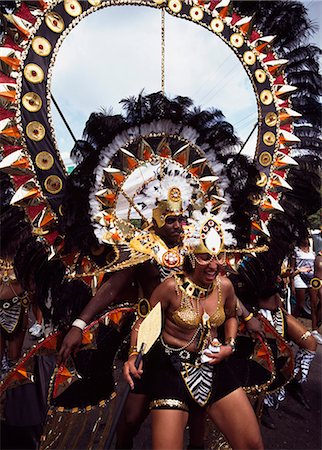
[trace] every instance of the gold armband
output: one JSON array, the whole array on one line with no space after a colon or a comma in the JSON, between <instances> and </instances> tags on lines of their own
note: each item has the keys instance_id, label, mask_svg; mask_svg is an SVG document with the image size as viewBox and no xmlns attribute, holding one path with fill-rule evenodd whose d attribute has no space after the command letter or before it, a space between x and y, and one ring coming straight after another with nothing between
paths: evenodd
<instances>
[{"instance_id":1,"label":"gold armband","mask_svg":"<svg viewBox=\"0 0 322 450\"><path fill-rule=\"evenodd\" d=\"M140 353L138 351L134 351L130 353L129 352L128 359L133 356L136 356Z\"/></svg>"},{"instance_id":2,"label":"gold armband","mask_svg":"<svg viewBox=\"0 0 322 450\"><path fill-rule=\"evenodd\" d=\"M244 322L247 322L253 318L253 313L251 313L253 312L249 313L246 317L242 319Z\"/></svg>"}]
</instances>

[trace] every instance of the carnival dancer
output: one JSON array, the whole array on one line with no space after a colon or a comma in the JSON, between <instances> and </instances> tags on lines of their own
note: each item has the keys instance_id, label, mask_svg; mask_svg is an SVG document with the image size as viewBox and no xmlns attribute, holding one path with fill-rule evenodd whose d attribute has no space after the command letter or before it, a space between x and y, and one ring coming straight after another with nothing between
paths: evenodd
<instances>
[{"instance_id":1,"label":"carnival dancer","mask_svg":"<svg viewBox=\"0 0 322 450\"><path fill-rule=\"evenodd\" d=\"M17 362L21 355L24 337L28 323L28 308L30 301L30 294L22 287L20 282L16 278L13 261L21 243L31 232L31 227L24 219L24 215L21 209L17 208L14 215L10 212L10 202L14 192L10 182L9 178L6 174L0 173L1 203L0 225L2 238L0 249L0 324L1 346L1 372L5 371L12 367Z\"/></svg>"},{"instance_id":2,"label":"carnival dancer","mask_svg":"<svg viewBox=\"0 0 322 450\"><path fill-rule=\"evenodd\" d=\"M20 357L22 352L22 348L25 334L28 323L28 309L30 298L27 292L22 288L15 275L12 261L0 259L0 314L1 356L1 373L5 373L6 369L13 367Z\"/></svg>"},{"instance_id":3,"label":"carnival dancer","mask_svg":"<svg viewBox=\"0 0 322 450\"><path fill-rule=\"evenodd\" d=\"M132 241L132 246L150 254L148 261L131 268L121 270L112 274L108 280L101 287L82 312L78 319L74 321L70 330L64 338L59 354L59 362L65 362L71 353L76 354L82 342L82 331L88 322L89 323L99 314L103 313L110 304L119 304L122 292L126 287L130 288L132 283L139 284L144 298L149 298L157 285L174 270L181 266L183 259L183 251L181 243L182 233L182 226L185 220L181 197L174 198L171 189L167 199L161 200L153 210L153 227L146 231ZM143 384L134 394L130 395L125 408L125 412L120 423L117 446L119 448L131 448L133 444L133 438L137 433L143 421L149 412L148 407L148 400ZM154 257L150 252L152 245L164 257L160 260L155 253ZM143 308L146 302L139 302L139 314L144 316ZM203 427L200 433L201 439L203 439ZM175 191L178 197L178 187ZM144 241L147 245L145 250Z\"/></svg>"},{"instance_id":4,"label":"carnival dancer","mask_svg":"<svg viewBox=\"0 0 322 450\"><path fill-rule=\"evenodd\" d=\"M307 382L310 367L316 353L317 343L310 331L293 316L284 309L278 292L271 292L269 296L267 292L267 294L258 300L259 311L274 327L278 332L286 341L293 342L299 347L295 357L295 364L293 378L286 386L286 392L283 386L276 393L266 395L264 402L264 414L261 421L267 426L274 429L275 425L270 417L268 409L271 407L278 408L280 402L284 400L287 391L308 410L310 410L310 406L307 401L303 392L302 384Z\"/></svg>"},{"instance_id":5,"label":"carnival dancer","mask_svg":"<svg viewBox=\"0 0 322 450\"><path fill-rule=\"evenodd\" d=\"M272 393L267 394L264 400L263 413L261 419L263 424L269 428L274 429L276 426L270 414L270 408L278 408L280 402L284 400L287 392L288 392L309 411L310 407L305 397L302 386L307 381L310 367L315 356L317 345L316 341L309 330L294 317L285 310L279 292L278 284L274 280L267 270L267 276L263 277L262 283L258 283L258 274L263 272L264 267L259 259L254 257L249 257L244 259L239 268L240 279L240 283L235 283L237 289L242 283L245 287L238 292L243 299L246 292L248 296L248 307L254 309L254 314L259 313L257 317L264 317L283 339L285 348L288 344L295 343L298 348L295 357L295 362L291 373L283 368L284 375L281 373L281 369L277 360L279 351L276 347L278 344L271 343L277 369L276 380L273 384ZM293 350L290 346L290 353L293 354ZM287 377L284 376L287 372Z\"/></svg>"},{"instance_id":6,"label":"carnival dancer","mask_svg":"<svg viewBox=\"0 0 322 450\"><path fill-rule=\"evenodd\" d=\"M151 307L160 301L164 315L164 324L161 337L152 351L153 367L134 368L137 351L135 347L141 320L140 318L132 329L131 340L133 351L124 367L125 378L133 390L135 383L130 375L139 380L146 369L150 378L149 389L152 414L152 437L154 449L182 449L184 432L190 409L197 404L207 411L210 418L225 435L233 448L244 449L262 449L263 445L257 421L253 409L237 379L226 363L226 359L233 353L237 331L236 298L231 282L218 272L223 249L223 236L221 228L213 216L207 216L206 220L193 224L197 233L189 231L187 241L190 251L185 257L183 274L176 274L168 278L154 291L150 300ZM217 327L224 324L225 338L224 344L218 341Z\"/></svg>"},{"instance_id":7,"label":"carnival dancer","mask_svg":"<svg viewBox=\"0 0 322 450\"><path fill-rule=\"evenodd\" d=\"M296 317L300 316L304 306L306 292L308 291L310 298L311 311L312 329L312 334L318 343L318 344L322 344L322 337L318 330L318 305L317 292L311 284L315 274L315 262L316 256L313 250L311 250L308 236L301 238L297 246L295 247L291 262L291 268L295 271L300 271L291 281L291 289L296 298L296 305L294 311L294 316Z\"/></svg>"}]
</instances>

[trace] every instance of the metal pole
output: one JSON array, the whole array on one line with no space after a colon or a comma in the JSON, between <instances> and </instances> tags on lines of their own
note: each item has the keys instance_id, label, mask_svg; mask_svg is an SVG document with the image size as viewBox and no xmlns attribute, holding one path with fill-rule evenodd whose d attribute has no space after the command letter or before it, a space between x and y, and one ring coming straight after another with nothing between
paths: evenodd
<instances>
[{"instance_id":1,"label":"metal pole","mask_svg":"<svg viewBox=\"0 0 322 450\"><path fill-rule=\"evenodd\" d=\"M52 93L51 96L51 97L56 108L68 130L71 136L75 143L77 142L77 140L72 131L64 116L55 99Z\"/></svg>"},{"instance_id":2,"label":"metal pole","mask_svg":"<svg viewBox=\"0 0 322 450\"><path fill-rule=\"evenodd\" d=\"M246 140L242 146L240 150L236 155L234 159L236 159L241 153L244 148L251 137L253 133L257 127L258 126L258 122L256 122L253 127L253 128L250 133Z\"/></svg>"}]
</instances>

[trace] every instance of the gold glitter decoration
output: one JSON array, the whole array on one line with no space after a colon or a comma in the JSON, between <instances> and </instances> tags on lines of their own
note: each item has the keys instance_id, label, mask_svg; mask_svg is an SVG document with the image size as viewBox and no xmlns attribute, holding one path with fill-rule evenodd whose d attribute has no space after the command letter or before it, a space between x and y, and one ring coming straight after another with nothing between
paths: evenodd
<instances>
[{"instance_id":1,"label":"gold glitter decoration","mask_svg":"<svg viewBox=\"0 0 322 450\"><path fill-rule=\"evenodd\" d=\"M269 131L263 135L263 141L266 145L270 146L274 145L275 141L276 141L276 137L274 133Z\"/></svg>"},{"instance_id":2,"label":"gold glitter decoration","mask_svg":"<svg viewBox=\"0 0 322 450\"><path fill-rule=\"evenodd\" d=\"M266 80L267 76L264 70L262 69L257 69L255 72L255 77L257 81L257 82L262 83L264 83Z\"/></svg>"},{"instance_id":3,"label":"gold glitter decoration","mask_svg":"<svg viewBox=\"0 0 322 450\"><path fill-rule=\"evenodd\" d=\"M82 8L80 4L77 0L64 0L64 8L65 10L70 16L75 17L79 16L82 12Z\"/></svg>"},{"instance_id":4,"label":"gold glitter decoration","mask_svg":"<svg viewBox=\"0 0 322 450\"><path fill-rule=\"evenodd\" d=\"M30 139L37 142L41 141L44 138L45 134L45 128L40 122L36 121L31 121L33 122L29 122L26 128L26 133L29 138Z\"/></svg>"},{"instance_id":5,"label":"gold glitter decoration","mask_svg":"<svg viewBox=\"0 0 322 450\"><path fill-rule=\"evenodd\" d=\"M56 33L60 33L65 29L65 25L63 19L58 13L54 12L50 12L45 15L45 22L49 29L54 32Z\"/></svg>"},{"instance_id":6,"label":"gold glitter decoration","mask_svg":"<svg viewBox=\"0 0 322 450\"><path fill-rule=\"evenodd\" d=\"M265 151L261 153L259 157L259 163L264 167L265 167L269 166L272 162L272 157L270 153Z\"/></svg>"},{"instance_id":7,"label":"gold glitter decoration","mask_svg":"<svg viewBox=\"0 0 322 450\"><path fill-rule=\"evenodd\" d=\"M180 12L182 8L182 4L181 1L177 0L169 0L168 5L171 11L176 12L174 13L178 13Z\"/></svg>"},{"instance_id":8,"label":"gold glitter decoration","mask_svg":"<svg viewBox=\"0 0 322 450\"><path fill-rule=\"evenodd\" d=\"M35 162L37 167L43 170L50 170L54 163L54 159L52 155L48 152L47 151L43 151L39 153L38 153L36 157Z\"/></svg>"},{"instance_id":9,"label":"gold glitter decoration","mask_svg":"<svg viewBox=\"0 0 322 450\"><path fill-rule=\"evenodd\" d=\"M42 101L41 97L37 94L33 92L28 92L23 96L22 101L23 106L30 112L37 112L41 109L42 105Z\"/></svg>"},{"instance_id":10,"label":"gold glitter decoration","mask_svg":"<svg viewBox=\"0 0 322 450\"><path fill-rule=\"evenodd\" d=\"M269 112L265 117L265 121L266 125L271 126L275 126L277 124L278 118L277 114L274 112Z\"/></svg>"},{"instance_id":11,"label":"gold glitter decoration","mask_svg":"<svg viewBox=\"0 0 322 450\"><path fill-rule=\"evenodd\" d=\"M252 65L256 62L256 58L254 53L251 51L246 51L243 56L243 58L244 62L248 65Z\"/></svg>"},{"instance_id":12,"label":"gold glitter decoration","mask_svg":"<svg viewBox=\"0 0 322 450\"><path fill-rule=\"evenodd\" d=\"M37 36L33 38L32 43L32 48L37 55L42 56L47 56L50 54L52 47L49 41L45 38L40 36Z\"/></svg>"},{"instance_id":13,"label":"gold glitter decoration","mask_svg":"<svg viewBox=\"0 0 322 450\"><path fill-rule=\"evenodd\" d=\"M89 1L87 2L93 6L97 6L101 4L101 0L87 0Z\"/></svg>"},{"instance_id":14,"label":"gold glitter decoration","mask_svg":"<svg viewBox=\"0 0 322 450\"><path fill-rule=\"evenodd\" d=\"M52 194L56 194L60 192L62 188L62 182L61 178L56 175L51 175L47 177L44 184L47 191Z\"/></svg>"},{"instance_id":15,"label":"gold glitter decoration","mask_svg":"<svg viewBox=\"0 0 322 450\"><path fill-rule=\"evenodd\" d=\"M155 3L159 5L163 4L165 1L166 0L154 0Z\"/></svg>"},{"instance_id":16,"label":"gold glitter decoration","mask_svg":"<svg viewBox=\"0 0 322 450\"><path fill-rule=\"evenodd\" d=\"M204 14L201 8L197 6L195 6L190 9L190 15L193 20L198 21L202 20L204 15Z\"/></svg>"},{"instance_id":17,"label":"gold glitter decoration","mask_svg":"<svg viewBox=\"0 0 322 450\"><path fill-rule=\"evenodd\" d=\"M41 67L36 64L32 63L30 63L25 66L24 71L24 75L27 80L28 81L35 84L41 83L44 79L44 73Z\"/></svg>"},{"instance_id":18,"label":"gold glitter decoration","mask_svg":"<svg viewBox=\"0 0 322 450\"><path fill-rule=\"evenodd\" d=\"M263 90L260 94L260 99L263 104L267 106L268 105L270 105L273 101L273 96L270 90Z\"/></svg>"},{"instance_id":19,"label":"gold glitter decoration","mask_svg":"<svg viewBox=\"0 0 322 450\"><path fill-rule=\"evenodd\" d=\"M233 33L230 38L230 41L233 46L237 48L241 48L244 43L244 39L242 35L238 33Z\"/></svg>"},{"instance_id":20,"label":"gold glitter decoration","mask_svg":"<svg viewBox=\"0 0 322 450\"><path fill-rule=\"evenodd\" d=\"M224 24L223 21L218 18L216 18L212 20L210 24L211 29L216 33L220 33L222 32L224 28Z\"/></svg>"}]
</instances>

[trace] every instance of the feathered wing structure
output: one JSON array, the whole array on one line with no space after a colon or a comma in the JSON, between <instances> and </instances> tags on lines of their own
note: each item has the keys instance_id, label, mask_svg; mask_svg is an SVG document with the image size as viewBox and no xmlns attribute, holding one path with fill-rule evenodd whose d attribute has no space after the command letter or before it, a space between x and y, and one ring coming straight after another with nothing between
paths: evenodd
<instances>
[{"instance_id":1,"label":"feathered wing structure","mask_svg":"<svg viewBox=\"0 0 322 450\"><path fill-rule=\"evenodd\" d=\"M255 22L264 35L274 37L274 50L280 58L287 60L285 71L288 83L299 88L291 94L289 102L281 99L280 105L284 110L282 121L285 130L290 131L287 125L293 117L297 116L295 127L295 134L301 141L293 144L291 156L295 159L297 165L291 162L288 174L288 182L292 189L283 193L280 203L284 211L275 213L269 224L270 242L268 253L245 258L239 269L240 275L236 280L235 286L241 297L246 301L256 303L258 297L268 295L276 289L276 278L280 271L280 265L284 257L289 254L296 240L301 236L305 236L309 225L308 216L316 212L320 204L320 181L319 168L321 164L321 123L320 119L321 103L321 77L318 60L321 55L321 49L309 43L309 39L313 32L315 26L308 16L306 8L301 2L293 1L239 1L235 3L242 14L252 15ZM285 168L284 163L280 164L281 169Z\"/></svg>"}]
</instances>

